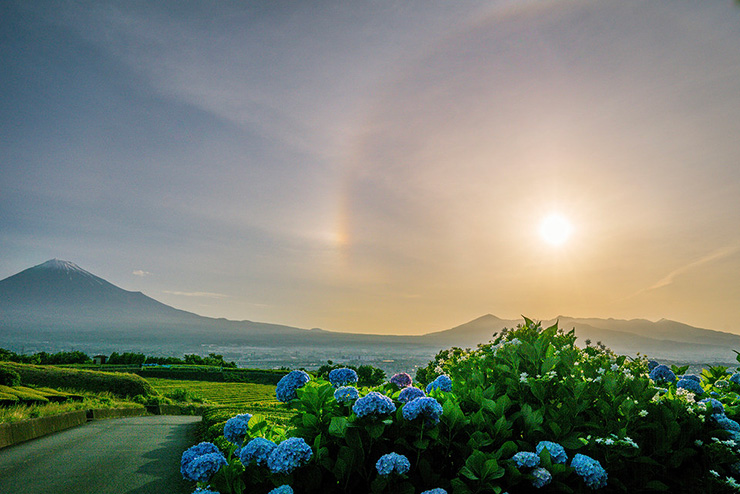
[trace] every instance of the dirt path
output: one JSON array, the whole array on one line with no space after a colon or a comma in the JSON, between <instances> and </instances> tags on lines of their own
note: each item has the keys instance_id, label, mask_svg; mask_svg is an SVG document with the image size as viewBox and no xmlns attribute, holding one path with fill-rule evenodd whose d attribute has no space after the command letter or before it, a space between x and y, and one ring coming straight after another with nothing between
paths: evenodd
<instances>
[{"instance_id":1,"label":"dirt path","mask_svg":"<svg viewBox=\"0 0 740 494\"><path fill-rule=\"evenodd\" d=\"M34 494L163 494L192 493L194 484L182 480L178 465L182 452L196 442L195 432L200 416L147 416L94 421L82 426L0 450L0 492Z\"/></svg>"}]
</instances>

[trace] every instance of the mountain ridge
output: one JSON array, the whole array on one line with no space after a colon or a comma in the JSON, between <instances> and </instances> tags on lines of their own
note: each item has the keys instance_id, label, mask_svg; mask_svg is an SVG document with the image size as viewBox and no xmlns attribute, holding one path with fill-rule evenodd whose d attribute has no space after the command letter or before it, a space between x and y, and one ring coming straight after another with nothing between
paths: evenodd
<instances>
[{"instance_id":1,"label":"mountain ridge","mask_svg":"<svg viewBox=\"0 0 740 494\"><path fill-rule=\"evenodd\" d=\"M427 353L453 346L470 347L486 342L505 327L513 328L523 321L503 319L489 313L449 329L431 332L421 335L387 335L338 332L315 328L307 329L248 320L240 321L207 317L169 306L140 292L127 291L89 272L69 261L54 259L22 271L0 281L0 345L37 338L46 341L64 341L70 343L99 339L123 345L182 347L225 345L265 348L350 348L356 350L386 351L390 348L397 352L423 350ZM728 348L740 348L740 335L693 327L686 324L665 319L654 322L643 319L577 318L562 316L542 322L545 327L557 321L564 330L575 328L581 346L587 338L594 342L601 341L618 353L634 354L638 352L680 358L692 357L705 359L728 352Z\"/></svg>"}]
</instances>

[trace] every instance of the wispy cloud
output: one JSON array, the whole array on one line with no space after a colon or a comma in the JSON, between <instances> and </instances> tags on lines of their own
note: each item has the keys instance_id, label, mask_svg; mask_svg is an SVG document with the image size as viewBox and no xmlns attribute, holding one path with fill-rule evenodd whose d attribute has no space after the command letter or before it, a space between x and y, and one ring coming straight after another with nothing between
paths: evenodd
<instances>
[{"instance_id":1,"label":"wispy cloud","mask_svg":"<svg viewBox=\"0 0 740 494\"><path fill-rule=\"evenodd\" d=\"M736 244L716 250L696 260L675 269L652 285L637 291L625 299L630 299L647 292L668 286L674 282L676 278L689 271L701 266L729 256L740 251L740 244Z\"/></svg>"},{"instance_id":2,"label":"wispy cloud","mask_svg":"<svg viewBox=\"0 0 740 494\"><path fill-rule=\"evenodd\" d=\"M135 270L131 273L136 276L143 277L149 276L153 273L143 270Z\"/></svg>"},{"instance_id":3,"label":"wispy cloud","mask_svg":"<svg viewBox=\"0 0 740 494\"><path fill-rule=\"evenodd\" d=\"M218 299L229 298L229 296L224 294L208 292L193 292L171 291L165 290L164 293L180 296L193 297L209 298Z\"/></svg>"}]
</instances>

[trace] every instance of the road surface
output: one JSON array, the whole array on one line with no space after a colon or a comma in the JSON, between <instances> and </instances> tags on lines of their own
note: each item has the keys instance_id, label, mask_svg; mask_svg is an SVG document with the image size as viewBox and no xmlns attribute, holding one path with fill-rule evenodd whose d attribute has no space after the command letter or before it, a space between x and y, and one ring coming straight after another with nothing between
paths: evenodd
<instances>
[{"instance_id":1,"label":"road surface","mask_svg":"<svg viewBox=\"0 0 740 494\"><path fill-rule=\"evenodd\" d=\"M0 450L0 493L51 494L190 494L195 488L194 484L183 480L179 470L181 453L197 441L195 433L200 416L146 416L119 419L97 420L84 425Z\"/></svg>"}]
</instances>

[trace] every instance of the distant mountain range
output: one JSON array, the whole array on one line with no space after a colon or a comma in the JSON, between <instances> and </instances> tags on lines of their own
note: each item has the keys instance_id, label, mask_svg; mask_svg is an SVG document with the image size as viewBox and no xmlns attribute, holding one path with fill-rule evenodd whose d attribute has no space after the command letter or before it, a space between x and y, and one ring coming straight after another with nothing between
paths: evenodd
<instances>
[{"instance_id":1,"label":"distant mountain range","mask_svg":"<svg viewBox=\"0 0 740 494\"><path fill-rule=\"evenodd\" d=\"M53 259L0 281L0 347L12 348L79 349L97 348L134 349L141 351L154 347L171 351L194 352L203 347L283 348L295 352L308 349L341 350L355 354L378 352L394 356L408 354L431 356L438 350L452 346L473 347L492 338L493 334L506 327L515 327L522 320L505 320L489 314L451 329L415 336L390 336L332 332L319 329L305 329L266 323L209 318L168 306L138 292L126 291L68 261ZM575 328L581 346L587 338L595 343L602 342L617 352L634 355L638 352L657 358L691 362L734 362L733 349L740 350L740 335L697 328L669 320L653 322L647 320L581 319L561 316L556 319L563 329ZM543 321L543 325L552 325L556 320Z\"/></svg>"}]
</instances>

